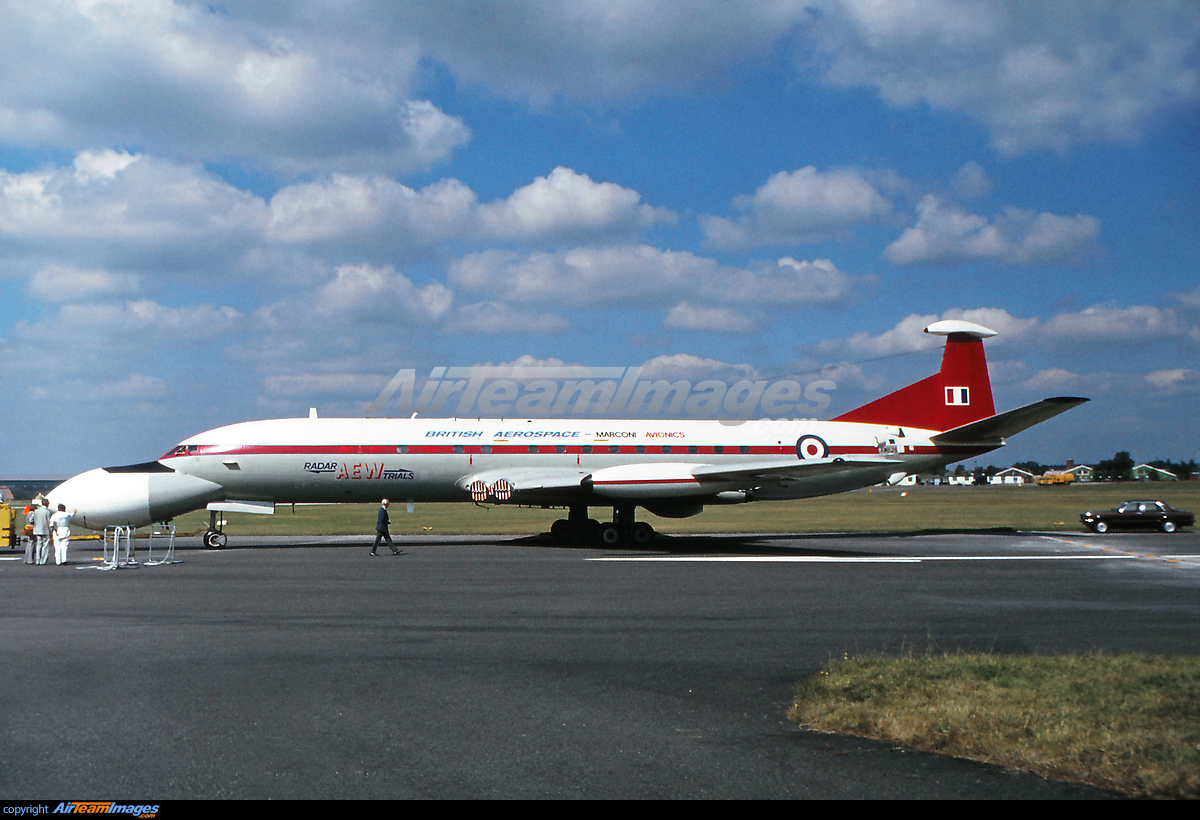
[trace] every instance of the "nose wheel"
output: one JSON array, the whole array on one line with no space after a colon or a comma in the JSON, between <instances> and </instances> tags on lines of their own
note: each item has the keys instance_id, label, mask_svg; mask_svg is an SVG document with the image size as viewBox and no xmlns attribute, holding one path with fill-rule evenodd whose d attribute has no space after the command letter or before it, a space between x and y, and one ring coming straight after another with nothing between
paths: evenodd
<instances>
[{"instance_id":1,"label":"nose wheel","mask_svg":"<svg viewBox=\"0 0 1200 820\"><path fill-rule=\"evenodd\" d=\"M227 538L217 520L217 511L210 511L210 523L209 527L202 537L202 542L207 549L224 549L227 543Z\"/></svg>"}]
</instances>

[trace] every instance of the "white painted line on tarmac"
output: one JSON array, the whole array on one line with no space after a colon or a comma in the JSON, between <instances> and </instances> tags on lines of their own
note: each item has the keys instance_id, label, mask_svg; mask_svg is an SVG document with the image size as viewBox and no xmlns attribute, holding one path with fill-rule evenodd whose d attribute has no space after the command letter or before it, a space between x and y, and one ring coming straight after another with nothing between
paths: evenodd
<instances>
[{"instance_id":1,"label":"white painted line on tarmac","mask_svg":"<svg viewBox=\"0 0 1200 820\"><path fill-rule=\"evenodd\" d=\"M821 556L618 556L586 559L594 561L657 562L728 562L732 563L743 562L766 563L918 563L923 559L916 557L843 557Z\"/></svg>"},{"instance_id":2,"label":"white painted line on tarmac","mask_svg":"<svg viewBox=\"0 0 1200 820\"><path fill-rule=\"evenodd\" d=\"M1182 562L1200 559L1200 555L1167 555L1123 553L1101 554L1047 555L1014 556L1010 555L975 556L750 556L743 555L731 556L698 555L690 556L613 556L588 558L584 560L604 562L663 562L686 563L806 563L895 564L928 562L983 561L1001 562L1006 561L1090 561L1154 559L1170 562Z\"/></svg>"},{"instance_id":3,"label":"white painted line on tarmac","mask_svg":"<svg viewBox=\"0 0 1200 820\"><path fill-rule=\"evenodd\" d=\"M1101 560L1131 559L1138 556L1128 555L1072 555L1026 556L875 556L868 557L852 556L702 556L620 556L588 558L592 561L661 562L710 562L801 563L915 563L941 561L1040 561Z\"/></svg>"}]
</instances>

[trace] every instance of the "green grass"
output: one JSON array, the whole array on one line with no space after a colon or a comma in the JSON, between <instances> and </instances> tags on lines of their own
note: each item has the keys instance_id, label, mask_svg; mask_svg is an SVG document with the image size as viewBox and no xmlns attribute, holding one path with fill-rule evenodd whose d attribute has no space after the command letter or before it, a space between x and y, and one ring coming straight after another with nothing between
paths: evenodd
<instances>
[{"instance_id":1,"label":"green grass","mask_svg":"<svg viewBox=\"0 0 1200 820\"><path fill-rule=\"evenodd\" d=\"M906 532L928 530L1000 530L1084 532L1078 515L1086 509L1109 508L1130 498L1160 498L1180 508L1200 512L1200 482L1096 484L1061 487L935 487L874 489L804 500L707 507L700 515L686 519L662 519L639 510L637 515L664 533L735 532L755 533L874 532ZM391 506L392 534L526 534L546 532L555 519L566 516L564 510L499 506L482 507L471 504L417 504L414 514L407 514L402 501ZM278 506L275 515L227 514L227 533L235 535L337 535L374 533L376 504ZM209 513L201 511L178 517L175 522L179 533L206 529ZM590 511L596 518L611 518L611 509L597 506Z\"/></svg>"},{"instance_id":2,"label":"green grass","mask_svg":"<svg viewBox=\"0 0 1200 820\"><path fill-rule=\"evenodd\" d=\"M1145 796L1181 798L1200 798L1200 657L1116 656L1008 656L984 654L950 654L937 656L847 658L830 664L798 688L789 718L803 728L875 738L913 748L988 762L1010 768Z\"/></svg>"}]
</instances>

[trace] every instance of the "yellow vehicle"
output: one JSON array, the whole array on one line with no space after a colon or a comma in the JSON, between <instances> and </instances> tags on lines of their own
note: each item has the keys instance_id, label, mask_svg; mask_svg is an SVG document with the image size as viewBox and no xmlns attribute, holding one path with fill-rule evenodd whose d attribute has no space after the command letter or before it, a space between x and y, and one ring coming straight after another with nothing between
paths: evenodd
<instances>
[{"instance_id":1,"label":"yellow vehicle","mask_svg":"<svg viewBox=\"0 0 1200 820\"><path fill-rule=\"evenodd\" d=\"M1038 486L1045 486L1066 485L1074 482L1075 478L1073 474L1068 472L1062 473L1053 473L1040 476L1037 480Z\"/></svg>"}]
</instances>

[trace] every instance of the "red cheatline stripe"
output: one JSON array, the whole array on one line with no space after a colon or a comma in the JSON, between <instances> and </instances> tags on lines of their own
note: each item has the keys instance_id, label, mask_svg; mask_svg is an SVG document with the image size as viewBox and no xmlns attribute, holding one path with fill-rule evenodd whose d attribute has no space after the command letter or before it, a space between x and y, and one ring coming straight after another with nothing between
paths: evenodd
<instances>
[{"instance_id":1,"label":"red cheatline stripe","mask_svg":"<svg viewBox=\"0 0 1200 820\"><path fill-rule=\"evenodd\" d=\"M320 455L378 455L455 453L454 446L463 447L462 453L487 454L481 447L488 446L492 454L511 453L521 454L530 452L528 443L515 445L487 445L469 444L407 445L407 453L399 453L399 445L241 445L227 446L201 445L197 450L184 454L165 454L162 459L181 457L212 455ZM659 445L641 445L644 449L640 452L636 449L638 445L622 445L615 452L622 454L671 455L706 455L715 453L715 446L698 446L696 454L688 452L686 446L674 445L669 453L664 453ZM767 454L794 454L794 446L750 446L747 453L742 453L737 445L725 445L723 455ZM540 454L554 454L556 446L564 446L563 454L588 454L581 445L540 444L536 446ZM611 454L609 445L592 445L591 455ZM850 449L874 452L874 448L845 448Z\"/></svg>"},{"instance_id":2,"label":"red cheatline stripe","mask_svg":"<svg viewBox=\"0 0 1200 820\"><path fill-rule=\"evenodd\" d=\"M455 447L462 447L460 454L498 455L503 454L531 454L530 445L524 443L517 445L442 444L434 445L407 445L407 452L401 453L398 445L238 445L231 446L201 445L194 451L183 454L167 453L158 460L199 456L281 455L345 456L362 455L380 456L446 454L456 454ZM697 446L696 452L689 452L686 445L672 445L671 452L662 452L660 445L643 445L640 452L637 445L620 445L614 453L608 445L593 445L590 454L580 445L565 445L562 453L556 453L555 444L540 444L535 454L632 455L663 456L743 456L748 455L795 456L795 447L790 445L750 445L744 453L738 445L724 445L721 453L712 445ZM961 446L940 448L927 446L914 447L903 454L921 455L944 453L964 453L987 452L989 448ZM830 446L829 457L864 454L877 454L877 449L869 446ZM491 448L488 452L483 451L484 446Z\"/></svg>"}]
</instances>

